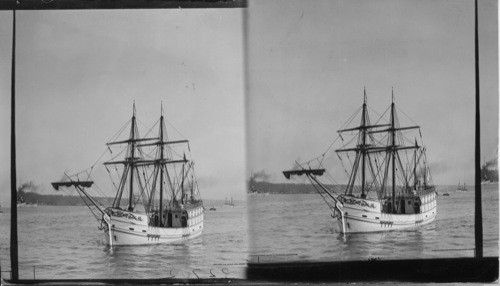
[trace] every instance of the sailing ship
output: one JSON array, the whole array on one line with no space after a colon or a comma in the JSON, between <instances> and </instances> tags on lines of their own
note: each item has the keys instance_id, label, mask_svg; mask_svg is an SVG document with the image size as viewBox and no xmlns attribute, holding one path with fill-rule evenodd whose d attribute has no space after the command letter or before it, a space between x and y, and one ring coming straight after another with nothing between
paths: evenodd
<instances>
[{"instance_id":1,"label":"sailing ship","mask_svg":"<svg viewBox=\"0 0 500 286\"><path fill-rule=\"evenodd\" d=\"M190 149L188 140L169 140L167 135L163 111L157 124L159 128L158 134L150 135L152 128L145 137L140 137L137 125L136 113L134 104L133 115L130 121L130 132L127 139L119 139L121 133L114 137L116 141L106 143L109 152L113 154L111 147L119 147L120 151L109 160L103 164L110 176L115 170L118 184L113 183L116 193L112 204L108 206L98 201L96 197L92 197L86 189L95 185L93 180L79 180L78 176L68 176L66 181L51 183L57 191L60 187L75 187L100 224L99 229L104 231L107 243L111 245L138 245L180 242L200 236L204 226L204 207L194 175L194 164L193 160L188 160L185 153L180 153L179 149L186 151Z\"/></svg>"},{"instance_id":2,"label":"sailing ship","mask_svg":"<svg viewBox=\"0 0 500 286\"><path fill-rule=\"evenodd\" d=\"M224 205L231 206L229 207L234 207L233 198L231 197L229 201L226 196L225 200Z\"/></svg>"},{"instance_id":3,"label":"sailing ship","mask_svg":"<svg viewBox=\"0 0 500 286\"><path fill-rule=\"evenodd\" d=\"M360 110L356 114L361 114L361 123L354 127L348 127L350 122L357 116L352 116L346 127L338 131L339 137L344 143L340 149L335 150L347 176L348 181L346 185L337 184L335 190L329 189L325 183L321 182L319 177L323 176L326 170L323 166L323 160L326 152L321 156L307 163L299 164L297 169L282 172L288 180L293 175L301 175L305 174L332 211L332 216L337 222L342 233L356 233L395 230L414 228L431 223L437 215L436 190L431 181L429 169L426 161L425 148L415 140L409 140L404 134L417 130L421 135L419 126L400 126L393 97L391 105L373 125L369 117L365 90L364 97L364 102ZM344 140L345 135L354 134L350 140ZM319 167L312 167L311 163L319 161ZM350 167L344 167L350 162ZM354 154L354 158L348 154ZM348 157L343 159L341 155Z\"/></svg>"},{"instance_id":4,"label":"sailing ship","mask_svg":"<svg viewBox=\"0 0 500 286\"><path fill-rule=\"evenodd\" d=\"M459 181L456 191L467 191L467 188L465 182L464 182L462 186Z\"/></svg>"}]
</instances>

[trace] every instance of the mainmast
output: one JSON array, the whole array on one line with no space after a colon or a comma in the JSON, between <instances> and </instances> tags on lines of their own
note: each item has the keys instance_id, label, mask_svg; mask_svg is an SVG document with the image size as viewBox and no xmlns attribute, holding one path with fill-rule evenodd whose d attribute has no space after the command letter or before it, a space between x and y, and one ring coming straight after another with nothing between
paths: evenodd
<instances>
[{"instance_id":1,"label":"mainmast","mask_svg":"<svg viewBox=\"0 0 500 286\"><path fill-rule=\"evenodd\" d=\"M143 166L154 165L157 169L155 176L157 182L158 180L160 185L159 192L159 208L158 213L160 217L160 224L163 224L164 198L164 186L166 180L172 192L171 197L172 204L177 202L176 188L172 182L167 168L167 164L176 164L181 163L185 164L187 160L185 156L181 159L173 160L173 158L169 158L168 150L165 151L166 145L170 145L184 143L188 143L188 140L183 140L169 141L166 135L165 120L163 114L163 109L162 107L159 125L159 133L157 138L146 138L141 140L155 140L155 142L147 143L141 143L136 147L157 146L156 158L152 159L141 159L136 161L135 166ZM150 206L154 200L153 199L153 195L150 195ZM183 169L184 171L184 164Z\"/></svg>"},{"instance_id":2,"label":"mainmast","mask_svg":"<svg viewBox=\"0 0 500 286\"><path fill-rule=\"evenodd\" d=\"M135 103L134 101L133 108L133 114L131 123L130 144L131 151L131 155L129 159L130 160L129 164L130 168L130 179L129 200L129 205L128 210L131 211L133 210L133 178L135 166L134 162L135 148L135 144L134 140L136 135L135 132L136 117L135 116Z\"/></svg>"},{"instance_id":3,"label":"mainmast","mask_svg":"<svg viewBox=\"0 0 500 286\"><path fill-rule=\"evenodd\" d=\"M362 143L360 150L362 158L362 180L361 185L362 183L361 189L362 193L361 194L361 198L366 198L365 189L365 171L366 143L366 118L367 114L366 97L366 89L364 89L364 99L362 115L361 129Z\"/></svg>"},{"instance_id":4,"label":"mainmast","mask_svg":"<svg viewBox=\"0 0 500 286\"><path fill-rule=\"evenodd\" d=\"M391 125L390 129L391 137L391 145L392 167L392 213L394 213L395 209L395 192L396 184L395 169L396 149L395 138L396 140L395 117L395 112L394 95L392 91L391 115L390 124Z\"/></svg>"},{"instance_id":5,"label":"mainmast","mask_svg":"<svg viewBox=\"0 0 500 286\"><path fill-rule=\"evenodd\" d=\"M163 161L164 157L164 144L161 144L163 141L163 128L164 122L163 113L163 109L161 110L160 125L160 154L160 161L158 167L159 165L160 171L160 188L159 203L159 207L160 227L163 223L163 178L164 166L161 162Z\"/></svg>"}]
</instances>

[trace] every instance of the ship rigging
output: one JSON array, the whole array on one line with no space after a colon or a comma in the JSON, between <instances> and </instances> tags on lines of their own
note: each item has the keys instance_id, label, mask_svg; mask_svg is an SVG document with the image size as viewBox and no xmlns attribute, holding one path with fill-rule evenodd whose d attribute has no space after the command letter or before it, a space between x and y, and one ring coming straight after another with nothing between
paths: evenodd
<instances>
[{"instance_id":1,"label":"ship rigging","mask_svg":"<svg viewBox=\"0 0 500 286\"><path fill-rule=\"evenodd\" d=\"M129 122L130 130L128 138L118 139L126 129L125 125L105 146L112 158L102 164L111 179L115 192L115 196L110 206L104 201L90 195L86 188L94 187L99 189L91 178L93 166L87 171L87 180L80 180L77 174L73 176L67 176L65 181L51 183L57 191L60 187L74 187L92 212L100 224L100 229L106 233L106 240L109 245L132 245L166 243L178 242L197 237L202 234L204 209L194 171L194 162L185 155L190 152L189 140L168 140L162 108L161 117L154 126L158 126L158 133L153 135L154 125L143 138L139 133L134 103L132 118ZM118 150L113 151L117 146Z\"/></svg>"},{"instance_id":2,"label":"ship rigging","mask_svg":"<svg viewBox=\"0 0 500 286\"><path fill-rule=\"evenodd\" d=\"M282 172L288 180L292 175L301 175L305 174L333 212L332 216L338 220L341 232L345 233L382 231L417 227L432 222L437 214L436 191L431 179L426 156L426 150L423 144L419 126L415 125L405 126L400 126L393 95L391 104L387 111L382 114L375 123L371 122L368 111L367 99L365 90L363 104L360 110L353 115L346 125L350 123L356 116L360 115L360 124L353 127L346 126L338 131L338 137L343 143L341 147L335 150L337 157L347 176L347 184L328 185L318 179L327 172L323 165L323 161L330 147L322 156L302 164L297 163L297 169ZM420 137L412 140L407 138L404 133L418 130ZM348 140L344 139L350 134L355 134ZM320 162L316 166L312 167L312 162Z\"/></svg>"}]
</instances>

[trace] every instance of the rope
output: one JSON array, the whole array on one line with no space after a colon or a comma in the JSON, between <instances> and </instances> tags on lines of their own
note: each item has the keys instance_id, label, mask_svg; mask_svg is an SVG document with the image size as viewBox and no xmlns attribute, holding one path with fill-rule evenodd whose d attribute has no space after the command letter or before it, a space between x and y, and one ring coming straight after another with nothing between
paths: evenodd
<instances>
[{"instance_id":1,"label":"rope","mask_svg":"<svg viewBox=\"0 0 500 286\"><path fill-rule=\"evenodd\" d=\"M160 119L157 120L153 126L149 127L146 125L140 120L136 118L136 121L142 125L142 126L146 128L144 129L148 129L148 130L144 136L143 137L143 138L147 138L150 133L153 133L154 127L155 129L158 124L159 124L160 120Z\"/></svg>"},{"instance_id":2,"label":"rope","mask_svg":"<svg viewBox=\"0 0 500 286\"><path fill-rule=\"evenodd\" d=\"M110 171L107 167L106 165L105 168L107 171L109 176L112 183L115 188L116 191L118 191L118 188L115 183L113 179Z\"/></svg>"},{"instance_id":3,"label":"rope","mask_svg":"<svg viewBox=\"0 0 500 286\"><path fill-rule=\"evenodd\" d=\"M116 140L117 137L121 135L121 134L130 123L131 125L131 119L128 119L122 126L108 141L108 142L112 142L112 141Z\"/></svg>"},{"instance_id":4,"label":"rope","mask_svg":"<svg viewBox=\"0 0 500 286\"><path fill-rule=\"evenodd\" d=\"M175 128L175 126L173 126L170 122L165 119L163 120L171 127L184 139L186 139L186 138L180 131Z\"/></svg>"},{"instance_id":5,"label":"rope","mask_svg":"<svg viewBox=\"0 0 500 286\"><path fill-rule=\"evenodd\" d=\"M349 174L347 170L347 168L345 168L343 161L339 154L337 154L337 155L340 160L341 164L344 169L345 174L346 172L347 179L351 178L350 177Z\"/></svg>"},{"instance_id":6,"label":"rope","mask_svg":"<svg viewBox=\"0 0 500 286\"><path fill-rule=\"evenodd\" d=\"M397 106L396 105L396 109L405 115L410 121L416 125L418 125L416 122L411 119L411 117L410 117L401 109Z\"/></svg>"}]
</instances>

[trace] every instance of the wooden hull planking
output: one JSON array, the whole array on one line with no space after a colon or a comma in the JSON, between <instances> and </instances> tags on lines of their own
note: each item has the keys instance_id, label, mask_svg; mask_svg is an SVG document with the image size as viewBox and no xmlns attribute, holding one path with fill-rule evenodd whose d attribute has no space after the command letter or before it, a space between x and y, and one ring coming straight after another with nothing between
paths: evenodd
<instances>
[{"instance_id":1,"label":"wooden hull planking","mask_svg":"<svg viewBox=\"0 0 500 286\"><path fill-rule=\"evenodd\" d=\"M435 191L420 197L421 201L420 212L407 214L398 214L382 212L381 204L378 200L374 200L357 198L350 198L349 203L344 199L343 209L345 228L345 233L354 233L375 232L397 230L410 229L422 226L431 223L435 218L437 214L436 195ZM343 232L342 218L338 218L339 231Z\"/></svg>"},{"instance_id":2,"label":"wooden hull planking","mask_svg":"<svg viewBox=\"0 0 500 286\"><path fill-rule=\"evenodd\" d=\"M137 213L114 209L109 208L106 210L110 218L110 228L104 228L107 244L115 246L120 245L139 245L164 244L182 242L200 236L203 230L204 224L204 211L202 205L188 211L187 226L163 227L153 226L149 225L149 219L146 213Z\"/></svg>"}]
</instances>

